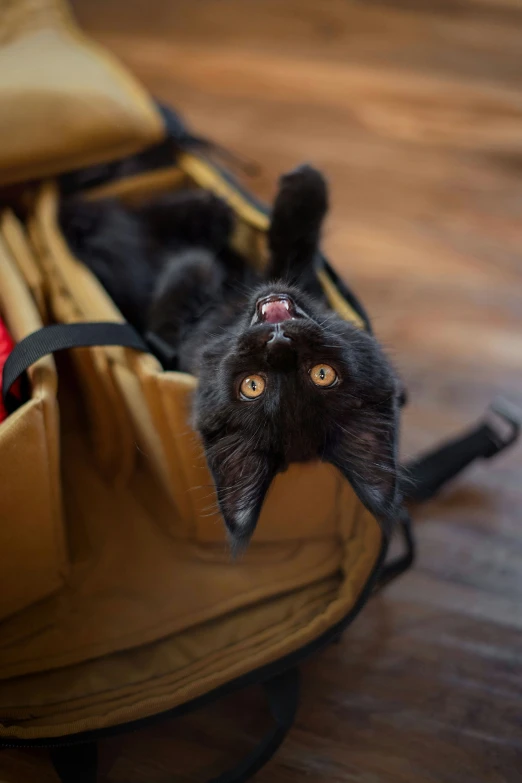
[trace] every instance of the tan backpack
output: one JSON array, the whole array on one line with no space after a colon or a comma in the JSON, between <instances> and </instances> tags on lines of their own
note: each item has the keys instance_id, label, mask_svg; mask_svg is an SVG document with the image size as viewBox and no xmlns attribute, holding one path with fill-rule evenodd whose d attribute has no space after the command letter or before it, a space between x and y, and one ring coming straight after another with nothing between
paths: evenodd
<instances>
[{"instance_id":1,"label":"tan backpack","mask_svg":"<svg viewBox=\"0 0 522 783\"><path fill-rule=\"evenodd\" d=\"M81 35L61 1L0 0L2 43L0 49L0 313L17 344L4 369L3 395L10 415L0 426L0 747L49 746L62 783L93 783L96 779L96 739L158 717L182 713L250 684L264 685L275 726L236 768L214 779L220 783L245 781L271 757L291 726L298 700L297 663L337 638L376 590L412 563L413 543L406 511L396 523L405 541L405 554L385 564L388 539L346 481L332 466L320 463L294 465L273 483L247 555L231 561L220 517L211 512L210 479L197 436L187 424L194 377L164 370L158 358L122 317L96 279L69 251L56 222L60 191L83 181L85 199L112 195L132 203L169 189L200 186L223 196L238 216L233 245L253 264L263 264L269 213L209 157L209 144L189 133L174 112L157 106L114 60ZM484 423L450 445L410 465L411 497L424 500L476 456L492 456L515 438L519 427L513 412L497 405L495 413L509 423L509 436L501 437L494 423ZM363 329L371 329L365 311L325 261L318 275L333 308ZM121 177L127 166L119 160L141 150L164 166ZM22 401L10 392L17 378L21 379ZM84 168L117 159L112 168Z\"/></svg>"}]
</instances>

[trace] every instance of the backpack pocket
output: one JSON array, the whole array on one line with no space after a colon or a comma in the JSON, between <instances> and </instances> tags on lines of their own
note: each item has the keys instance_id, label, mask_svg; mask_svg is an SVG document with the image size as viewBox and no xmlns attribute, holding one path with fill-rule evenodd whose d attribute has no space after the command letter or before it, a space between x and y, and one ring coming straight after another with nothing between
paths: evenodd
<instances>
[{"instance_id":1,"label":"backpack pocket","mask_svg":"<svg viewBox=\"0 0 522 783\"><path fill-rule=\"evenodd\" d=\"M58 407L56 397L57 380L54 360L46 357L33 364L28 373L30 398L0 424L0 619L5 617L49 595L62 585L68 568L60 493ZM3 235L0 235L0 314L16 343L42 326L41 318Z\"/></svg>"}]
</instances>

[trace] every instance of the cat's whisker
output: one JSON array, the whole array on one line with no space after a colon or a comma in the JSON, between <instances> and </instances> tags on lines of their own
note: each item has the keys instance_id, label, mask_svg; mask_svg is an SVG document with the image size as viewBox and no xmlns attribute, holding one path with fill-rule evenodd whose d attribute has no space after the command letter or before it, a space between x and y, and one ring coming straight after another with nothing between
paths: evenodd
<instances>
[{"instance_id":1,"label":"cat's whisker","mask_svg":"<svg viewBox=\"0 0 522 783\"><path fill-rule=\"evenodd\" d=\"M143 451L137 442L136 440L135 442L135 447L138 452L144 457L148 460L150 460L150 455Z\"/></svg>"},{"instance_id":2,"label":"cat's whisker","mask_svg":"<svg viewBox=\"0 0 522 783\"><path fill-rule=\"evenodd\" d=\"M215 498L215 491L212 491L205 495L200 498L201 501L210 501L210 500Z\"/></svg>"},{"instance_id":3,"label":"cat's whisker","mask_svg":"<svg viewBox=\"0 0 522 783\"><path fill-rule=\"evenodd\" d=\"M198 516L202 519L210 518L219 515L219 509L216 508L214 511L200 513Z\"/></svg>"},{"instance_id":4,"label":"cat's whisker","mask_svg":"<svg viewBox=\"0 0 522 783\"><path fill-rule=\"evenodd\" d=\"M230 285L229 288L232 292L242 293L247 294L251 294L252 290L252 286L245 283L242 283L238 281Z\"/></svg>"},{"instance_id":5,"label":"cat's whisker","mask_svg":"<svg viewBox=\"0 0 522 783\"><path fill-rule=\"evenodd\" d=\"M231 497L241 493L250 488L250 480L244 483L244 485L224 488L217 488L219 495L222 499L228 499Z\"/></svg>"}]
</instances>

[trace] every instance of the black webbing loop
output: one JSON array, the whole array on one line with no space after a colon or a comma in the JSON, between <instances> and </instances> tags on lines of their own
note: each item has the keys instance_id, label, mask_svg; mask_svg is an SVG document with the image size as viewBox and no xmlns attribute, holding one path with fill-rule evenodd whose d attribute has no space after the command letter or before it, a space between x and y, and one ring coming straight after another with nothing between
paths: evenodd
<instances>
[{"instance_id":1,"label":"black webbing loop","mask_svg":"<svg viewBox=\"0 0 522 783\"><path fill-rule=\"evenodd\" d=\"M478 458L488 459L498 454L516 441L520 433L522 418L522 412L515 406L502 398L496 398L488 410L487 417L477 425L460 436L445 443L437 448L406 464L405 469L408 485L405 490L406 500L417 502L429 500L447 483Z\"/></svg>"},{"instance_id":2,"label":"black webbing loop","mask_svg":"<svg viewBox=\"0 0 522 783\"><path fill-rule=\"evenodd\" d=\"M243 783L248 780L262 768L273 756L282 744L293 724L299 701L300 689L299 669L293 668L267 681L263 686L267 696L272 717L275 725L265 736L257 746L233 769L210 780L209 783Z\"/></svg>"},{"instance_id":3,"label":"black webbing loop","mask_svg":"<svg viewBox=\"0 0 522 783\"><path fill-rule=\"evenodd\" d=\"M373 588L374 593L380 590L411 567L415 557L415 540L413 534L411 519L407 510L403 507L399 520L399 531L403 539L404 545L404 553L384 563L378 575Z\"/></svg>"},{"instance_id":4,"label":"black webbing loop","mask_svg":"<svg viewBox=\"0 0 522 783\"><path fill-rule=\"evenodd\" d=\"M2 395L6 411L11 414L21 403L10 391L16 380L33 364L42 357L55 352L73 348L103 346L120 346L148 352L147 345L130 324L109 322L92 322L94 323L60 324L45 327L29 335L17 344L6 360L3 372Z\"/></svg>"},{"instance_id":5,"label":"black webbing loop","mask_svg":"<svg viewBox=\"0 0 522 783\"><path fill-rule=\"evenodd\" d=\"M208 783L244 783L260 770L273 756L281 745L293 724L299 701L300 681L298 669L293 668L273 678L263 684L274 723L273 727L253 750L234 768L212 779ZM97 783L97 751L95 742L54 748L51 752L51 758L61 783Z\"/></svg>"}]
</instances>

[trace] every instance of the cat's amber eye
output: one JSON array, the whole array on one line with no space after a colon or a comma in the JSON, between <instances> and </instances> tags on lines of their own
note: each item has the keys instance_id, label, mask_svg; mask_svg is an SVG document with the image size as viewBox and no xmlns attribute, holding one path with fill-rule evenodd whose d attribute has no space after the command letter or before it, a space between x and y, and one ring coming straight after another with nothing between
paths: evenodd
<instances>
[{"instance_id":1,"label":"cat's amber eye","mask_svg":"<svg viewBox=\"0 0 522 783\"><path fill-rule=\"evenodd\" d=\"M244 378L240 385L240 396L244 399L254 399L260 397L264 392L266 385L265 379L261 376L256 374L252 374Z\"/></svg>"},{"instance_id":2,"label":"cat's amber eye","mask_svg":"<svg viewBox=\"0 0 522 783\"><path fill-rule=\"evenodd\" d=\"M321 387L332 387L338 380L338 376L335 370L330 365L323 363L314 366L310 371L310 376L314 384Z\"/></svg>"}]
</instances>

